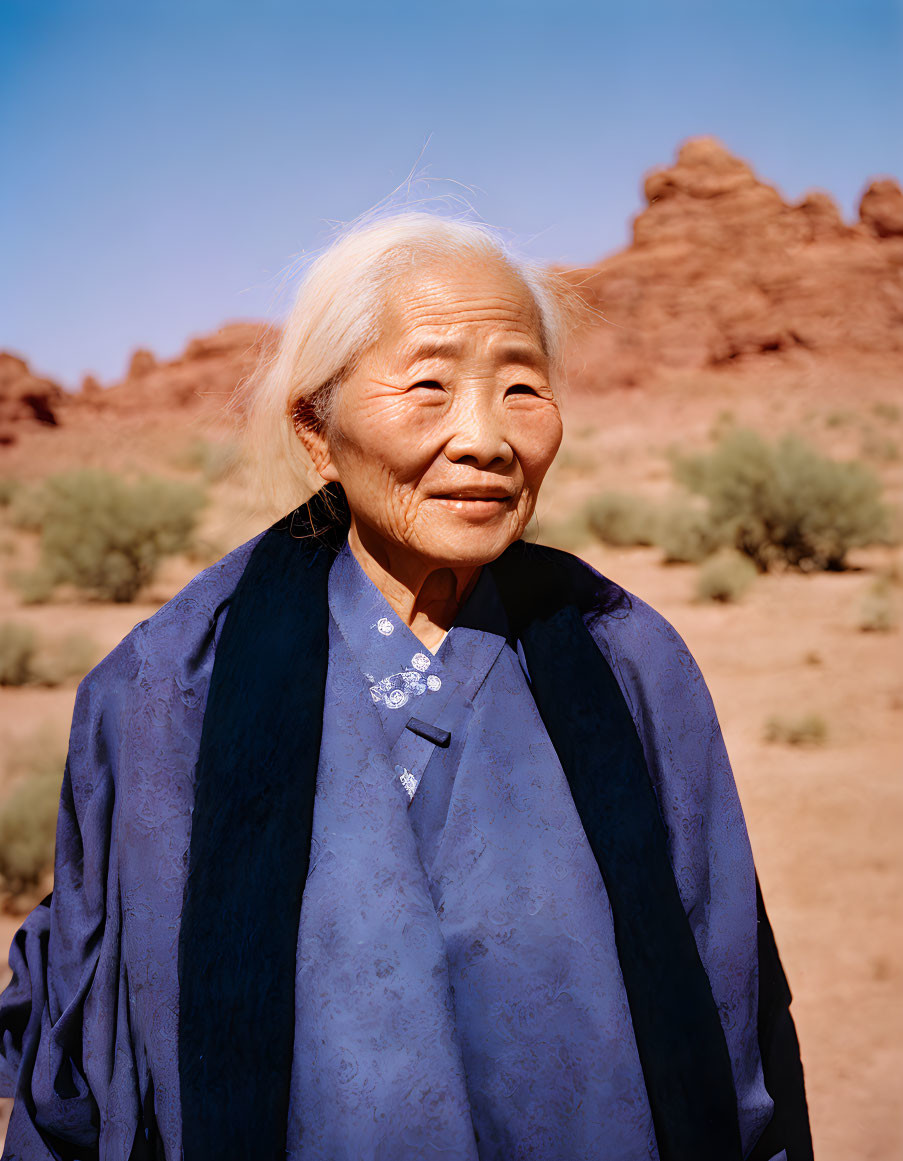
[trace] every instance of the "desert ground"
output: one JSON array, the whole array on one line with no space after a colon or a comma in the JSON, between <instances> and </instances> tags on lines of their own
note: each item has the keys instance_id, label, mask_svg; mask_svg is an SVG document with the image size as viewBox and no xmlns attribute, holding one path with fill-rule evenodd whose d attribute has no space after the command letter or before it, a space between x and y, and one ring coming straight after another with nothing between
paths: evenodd
<instances>
[{"instance_id":1,"label":"desert ground","mask_svg":"<svg viewBox=\"0 0 903 1161\"><path fill-rule=\"evenodd\" d=\"M762 889L793 994L817 1161L903 1161L903 699L903 526L903 189L888 177L866 187L855 223L845 223L830 196L815 190L792 206L712 138L686 141L672 166L647 174L646 207L633 221L631 245L591 267L567 272L597 314L570 354L564 443L543 487L531 536L573 551L667 616L695 655L712 693L743 805ZM657 500L675 492L668 450L706 450L731 422L772 439L793 431L830 458L859 461L875 471L896 514L896 537L890 544L852 549L842 572L766 572L734 604L694 600L698 565L664 563L658 547L611 547L588 534L574 540L573 518L591 498L610 488ZM76 465L193 478L191 446L230 446L237 437L222 408L268 341L260 324L238 322L191 340L180 357L165 363L138 349L122 382L103 387L89 376L76 394L36 375L18 354L0 352L0 476L27 481ZM268 525L277 514L262 511L253 480L239 458L237 470L207 482L209 500L192 556L171 558L133 604L90 603L62 589L49 604L22 605L6 574L34 559L33 537L10 527L0 527L0 620L32 624L50 643L76 631L92 641L97 660L203 567ZM15 786L15 755L36 738L63 754L76 686L74 680L55 688L0 688L0 810ZM805 743L767 741L766 723L774 715L819 717L825 733ZM50 879L0 913L0 943L7 946L24 912L50 890ZM863 605L878 576L885 578L885 627L863 629Z\"/></svg>"},{"instance_id":2,"label":"desert ground","mask_svg":"<svg viewBox=\"0 0 903 1161\"><path fill-rule=\"evenodd\" d=\"M819 1161L895 1161L903 1156L903 1121L899 1098L903 1067L903 949L899 913L903 893L903 677L899 631L863 632L856 622L865 587L878 570L903 570L899 548L855 550L844 572L764 574L735 605L693 600L696 565L664 565L657 548L616 548L588 540L572 550L662 612L680 632L704 671L719 716L745 813L763 891L794 997L793 1008L804 1060L816 1154ZM728 418L770 434L797 430L829 455L856 456L878 428L898 442L903 457L903 422L876 418L899 397L894 376L846 371L826 380L797 368L768 376L768 391L756 389L759 379L742 373L679 376L652 389L624 388L600 397L575 394L564 403L566 438L543 490L537 512L540 537L555 541L555 527L592 494L608 487L661 497L672 488L665 448L705 446L715 426ZM0 618L31 621L47 638L77 630L96 641L99 657L180 588L201 567L197 561L174 557L136 604L86 603L64 595L48 605L21 606L11 586L0 587ZM147 465L161 462L161 432L123 428L104 455L77 430L40 432L27 447L9 450L7 470L32 475L53 443L56 466L108 458ZM74 696L73 682L61 688L4 688L0 694L0 740L9 751L43 728L64 744ZM226 551L265 526L269 519L254 504L252 482L241 472L215 486L202 531L216 551ZM823 744L794 745L765 742L762 728L769 713L790 711L819 713L829 725ZM899 504L903 490L902 458L878 464L889 497ZM0 917L0 943L8 943L35 895ZM0 799L11 787L0 781Z\"/></svg>"}]
</instances>

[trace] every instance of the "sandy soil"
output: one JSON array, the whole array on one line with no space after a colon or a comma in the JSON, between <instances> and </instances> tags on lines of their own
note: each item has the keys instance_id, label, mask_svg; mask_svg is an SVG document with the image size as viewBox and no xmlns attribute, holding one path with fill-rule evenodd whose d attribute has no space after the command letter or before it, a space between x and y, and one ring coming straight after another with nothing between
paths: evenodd
<instances>
[{"instance_id":1,"label":"sandy soil","mask_svg":"<svg viewBox=\"0 0 903 1161\"><path fill-rule=\"evenodd\" d=\"M870 634L857 628L858 605L876 570L903 566L899 549L852 553L850 571L836 574L762 576L737 605L701 605L693 602L694 567L661 565L657 549L614 549L590 543L577 549L581 556L661 611L681 632L709 683L739 788L765 897L790 983L806 1072L816 1155L819 1161L898 1161L903 1158L903 1118L900 1095L903 1078L903 942L900 921L903 878L903 672L900 630ZM898 399L898 386L889 379L855 379L839 372L836 380L771 380L767 393L742 375L676 380L654 392L635 390L567 403L565 445L540 499L540 527L553 525L591 493L611 486L658 496L669 490L670 473L662 454L667 445L700 446L723 411L768 433L797 429L826 451L845 458L867 454L879 436L896 440L901 457L875 462L895 503L903 500L903 421L878 418L873 406ZM120 607L63 602L44 607L19 608L10 590L0 589L0 617L33 621L49 638L76 629L94 638L102 654L197 571L198 564L172 562L141 604ZM64 741L75 689L1 691L0 743L12 744L46 721ZM225 550L264 526L242 503L241 482L220 486L208 523ZM829 725L825 743L807 747L765 742L762 729L769 714L819 713ZM0 943L6 949L20 918L1 916Z\"/></svg>"}]
</instances>

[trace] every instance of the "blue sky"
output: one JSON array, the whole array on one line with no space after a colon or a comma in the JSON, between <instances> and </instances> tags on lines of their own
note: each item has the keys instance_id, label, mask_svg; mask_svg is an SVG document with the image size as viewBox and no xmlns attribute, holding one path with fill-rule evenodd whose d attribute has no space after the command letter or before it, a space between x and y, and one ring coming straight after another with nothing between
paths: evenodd
<instances>
[{"instance_id":1,"label":"blue sky","mask_svg":"<svg viewBox=\"0 0 903 1161\"><path fill-rule=\"evenodd\" d=\"M619 248L628 240L630 218L642 208L642 174L673 159L677 144L692 134L713 133L791 199L814 187L830 191L850 219L868 177L903 174L903 6L896 0L594 0L443 0L309 3L269 0L0 0L0 346L26 356L35 369L74 387L88 371L107 383L121 376L134 346L150 346L161 358L178 354L188 337L237 318L281 318L289 303L285 272L298 257L324 243L331 222L349 220L385 197L415 171L414 197L463 196L483 219L505 228L527 253L580 266Z\"/></svg>"}]
</instances>

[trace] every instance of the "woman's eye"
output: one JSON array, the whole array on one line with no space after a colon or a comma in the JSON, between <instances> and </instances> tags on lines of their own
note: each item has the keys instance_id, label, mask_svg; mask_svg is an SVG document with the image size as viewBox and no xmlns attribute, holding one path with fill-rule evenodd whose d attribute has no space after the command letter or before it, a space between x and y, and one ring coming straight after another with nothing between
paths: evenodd
<instances>
[{"instance_id":1,"label":"woman's eye","mask_svg":"<svg viewBox=\"0 0 903 1161\"><path fill-rule=\"evenodd\" d=\"M436 389L441 390L443 389L442 384L434 380L426 380L417 382L412 386L415 388L422 388L432 390Z\"/></svg>"},{"instance_id":2,"label":"woman's eye","mask_svg":"<svg viewBox=\"0 0 903 1161\"><path fill-rule=\"evenodd\" d=\"M520 383L510 386L506 391L505 395L518 394L537 394L536 389L526 384Z\"/></svg>"}]
</instances>

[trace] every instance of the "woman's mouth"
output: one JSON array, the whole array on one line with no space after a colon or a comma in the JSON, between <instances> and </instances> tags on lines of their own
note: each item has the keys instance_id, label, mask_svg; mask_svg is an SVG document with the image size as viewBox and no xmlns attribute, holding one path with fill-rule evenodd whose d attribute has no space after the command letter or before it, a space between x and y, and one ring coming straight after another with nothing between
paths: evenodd
<instances>
[{"instance_id":1,"label":"woman's mouth","mask_svg":"<svg viewBox=\"0 0 903 1161\"><path fill-rule=\"evenodd\" d=\"M470 517L490 517L510 508L515 500L514 496L506 494L494 493L481 494L477 493L454 492L446 495L441 495L433 497L438 503L458 514Z\"/></svg>"}]
</instances>

